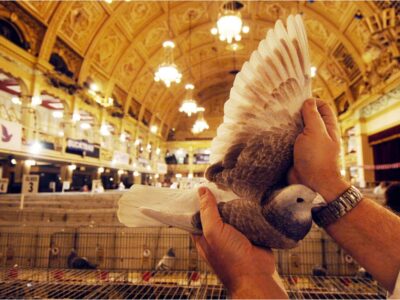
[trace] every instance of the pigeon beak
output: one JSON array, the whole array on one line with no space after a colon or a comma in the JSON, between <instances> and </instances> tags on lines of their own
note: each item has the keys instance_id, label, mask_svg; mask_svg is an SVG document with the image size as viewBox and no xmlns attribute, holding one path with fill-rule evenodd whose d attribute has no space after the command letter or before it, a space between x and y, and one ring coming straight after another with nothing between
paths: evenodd
<instances>
[{"instance_id":1,"label":"pigeon beak","mask_svg":"<svg viewBox=\"0 0 400 300\"><path fill-rule=\"evenodd\" d=\"M313 199L312 204L313 208L318 208L326 205L327 203L325 201L322 196L317 193L315 198Z\"/></svg>"}]
</instances>

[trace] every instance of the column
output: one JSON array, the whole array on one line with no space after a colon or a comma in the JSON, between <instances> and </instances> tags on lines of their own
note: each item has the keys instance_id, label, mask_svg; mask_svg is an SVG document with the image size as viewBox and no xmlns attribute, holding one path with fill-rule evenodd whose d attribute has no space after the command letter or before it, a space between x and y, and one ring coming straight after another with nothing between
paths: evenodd
<instances>
[{"instance_id":1,"label":"column","mask_svg":"<svg viewBox=\"0 0 400 300\"><path fill-rule=\"evenodd\" d=\"M35 112L33 108L31 106L31 98L28 96L23 96L25 97L21 97L22 104L21 111L21 121L23 128L24 140L25 138L26 143L29 143L33 141L35 137Z\"/></svg>"},{"instance_id":2,"label":"column","mask_svg":"<svg viewBox=\"0 0 400 300\"><path fill-rule=\"evenodd\" d=\"M363 120L359 120L358 124L355 127L356 131L357 143L357 165L359 166L370 165L374 165L372 148L368 142L368 136L365 132L365 126ZM367 182L375 182L375 175L373 170L366 170L360 166L358 169L358 180L361 187L365 187Z\"/></svg>"}]
</instances>

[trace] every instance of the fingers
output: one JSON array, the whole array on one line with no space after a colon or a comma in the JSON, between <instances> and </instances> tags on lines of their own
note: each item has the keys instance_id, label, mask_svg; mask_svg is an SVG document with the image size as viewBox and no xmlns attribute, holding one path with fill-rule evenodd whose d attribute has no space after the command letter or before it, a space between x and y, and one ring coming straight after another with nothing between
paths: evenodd
<instances>
[{"instance_id":1,"label":"fingers","mask_svg":"<svg viewBox=\"0 0 400 300\"><path fill-rule=\"evenodd\" d=\"M324 122L317 108L316 101L315 99L309 99L304 102L302 109L302 113L303 119L305 126L304 132L307 133L307 132L312 133L327 133Z\"/></svg>"},{"instance_id":2,"label":"fingers","mask_svg":"<svg viewBox=\"0 0 400 300\"><path fill-rule=\"evenodd\" d=\"M206 240L217 240L223 228L223 222L220 216L217 205L216 200L212 193L206 187L201 187L198 192L200 200L200 215L203 231L204 237L205 235Z\"/></svg>"},{"instance_id":3,"label":"fingers","mask_svg":"<svg viewBox=\"0 0 400 300\"><path fill-rule=\"evenodd\" d=\"M209 253L208 245L204 237L205 236L195 235L191 235L194 242L197 250L200 256L208 263L209 263L207 257L208 251Z\"/></svg>"},{"instance_id":4,"label":"fingers","mask_svg":"<svg viewBox=\"0 0 400 300\"><path fill-rule=\"evenodd\" d=\"M339 141L340 136L339 134L339 130L338 126L337 119L333 111L326 102L320 99L316 99L316 103L318 111L320 114L326 127L328 133L331 138L335 141Z\"/></svg>"}]
</instances>

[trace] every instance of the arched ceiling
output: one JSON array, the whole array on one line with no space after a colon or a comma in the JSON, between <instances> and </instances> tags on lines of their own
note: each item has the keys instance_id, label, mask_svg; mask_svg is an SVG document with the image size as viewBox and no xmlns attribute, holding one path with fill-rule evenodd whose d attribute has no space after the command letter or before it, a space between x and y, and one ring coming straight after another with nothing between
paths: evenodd
<instances>
[{"instance_id":1,"label":"arched ceiling","mask_svg":"<svg viewBox=\"0 0 400 300\"><path fill-rule=\"evenodd\" d=\"M317 75L313 81L314 93L321 97L333 100L344 93L347 95L351 86L360 81L368 67L362 59L362 55L370 35L362 19L354 18L358 12L365 17L377 12L378 7L372 2L328 1L292 1L284 2L262 1L242 1L244 6L241 12L244 23L250 26L250 32L243 35L243 49L234 52L226 49L226 44L210 34L210 29L215 26L219 10L223 2L215 1L178 1L169 3L165 1L114 1L110 3L103 1L27 1L18 3L47 27L38 56L48 61L52 52L60 52L65 58L81 84L89 78L98 84L105 95L112 95L117 90L121 96L125 114L134 101L141 103L140 116L148 109L153 115L171 128L184 121L185 116L179 113L178 109L185 93L184 82L193 82L196 87L195 93L201 103L212 101L223 103L227 98L234 78L228 71L239 69L278 18L285 19L290 13L303 13L310 43L312 65L317 66ZM154 72L163 59L162 42L169 38L176 42L175 61L183 75L183 82L168 89L153 80ZM189 14L192 14L192 51L189 57ZM170 18L170 37L168 31L168 6ZM189 73L189 58L191 62L191 68Z\"/></svg>"}]
</instances>

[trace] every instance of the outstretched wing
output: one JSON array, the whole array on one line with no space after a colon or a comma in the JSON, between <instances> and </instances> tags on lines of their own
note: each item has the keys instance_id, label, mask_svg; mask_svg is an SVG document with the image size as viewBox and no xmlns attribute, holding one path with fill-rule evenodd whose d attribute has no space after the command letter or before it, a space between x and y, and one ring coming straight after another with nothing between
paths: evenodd
<instances>
[{"instance_id":1,"label":"outstretched wing","mask_svg":"<svg viewBox=\"0 0 400 300\"><path fill-rule=\"evenodd\" d=\"M206 172L206 178L223 188L230 189L241 197L259 201L266 199L274 188L281 183L292 163L294 142L303 127L300 111L304 101L311 96L310 64L309 59L307 38L301 15L288 16L286 29L280 20L276 22L275 28L268 31L266 38L260 42L258 49L253 52L249 61L244 64L241 71L237 75L230 93L230 97L224 107L224 119L217 131L217 135L212 142L211 155L211 165Z\"/></svg>"}]
</instances>

